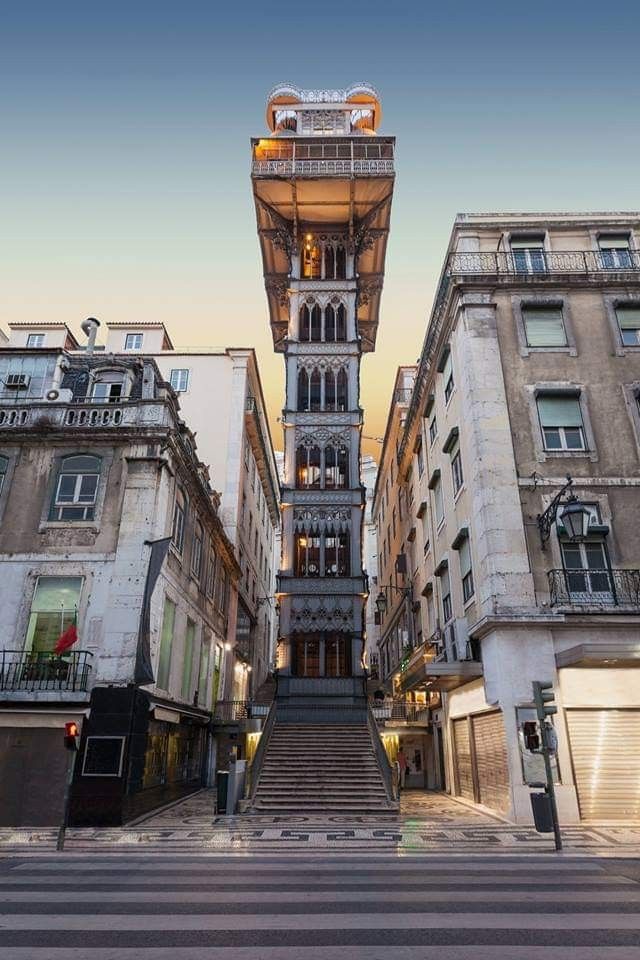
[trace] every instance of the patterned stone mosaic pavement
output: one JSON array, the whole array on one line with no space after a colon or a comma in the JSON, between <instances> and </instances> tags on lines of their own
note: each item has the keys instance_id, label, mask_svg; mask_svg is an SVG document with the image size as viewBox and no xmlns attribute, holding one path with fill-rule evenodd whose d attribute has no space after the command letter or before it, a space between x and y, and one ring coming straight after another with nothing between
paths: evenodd
<instances>
[{"instance_id":1,"label":"patterned stone mosaic pavement","mask_svg":"<svg viewBox=\"0 0 640 960\"><path fill-rule=\"evenodd\" d=\"M399 853L405 855L428 852L464 855L471 853L512 854L553 852L552 836L536 833L532 827L512 825L441 794L408 793L404 797L398 816L325 816L321 818L305 816L215 816L213 791L205 790L121 829L69 829L65 848L69 851L121 852L125 850L155 853L220 853L332 851ZM640 823L593 824L563 827L564 849L568 855L623 856L640 856ZM54 849L55 829L0 829L0 855Z\"/></svg>"}]
</instances>

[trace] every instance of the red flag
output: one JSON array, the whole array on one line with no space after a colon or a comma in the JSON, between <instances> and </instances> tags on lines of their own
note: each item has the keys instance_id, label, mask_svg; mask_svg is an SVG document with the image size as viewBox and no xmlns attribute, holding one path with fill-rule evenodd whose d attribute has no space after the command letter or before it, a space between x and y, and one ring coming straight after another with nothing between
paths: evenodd
<instances>
[{"instance_id":1,"label":"red flag","mask_svg":"<svg viewBox=\"0 0 640 960\"><path fill-rule=\"evenodd\" d=\"M62 634L59 638L54 648L54 654L62 654L72 647L73 644L77 642L78 635L75 623L69 626Z\"/></svg>"}]
</instances>

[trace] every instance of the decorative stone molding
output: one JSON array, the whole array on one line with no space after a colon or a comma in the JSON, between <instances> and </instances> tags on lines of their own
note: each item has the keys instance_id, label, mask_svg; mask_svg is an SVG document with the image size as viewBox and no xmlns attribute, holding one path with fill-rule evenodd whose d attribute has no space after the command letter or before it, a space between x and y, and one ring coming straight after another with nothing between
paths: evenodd
<instances>
[{"instance_id":1,"label":"decorative stone molding","mask_svg":"<svg viewBox=\"0 0 640 960\"><path fill-rule=\"evenodd\" d=\"M265 281L265 290L276 297L280 306L287 307L289 300L289 290L287 282L280 279L270 278Z\"/></svg>"},{"instance_id":2,"label":"decorative stone molding","mask_svg":"<svg viewBox=\"0 0 640 960\"><path fill-rule=\"evenodd\" d=\"M349 446L350 442L350 434L346 431L337 431L324 427L320 427L312 431L306 431L296 434L296 446L318 446L322 449L329 444L333 446Z\"/></svg>"},{"instance_id":3,"label":"decorative stone molding","mask_svg":"<svg viewBox=\"0 0 640 960\"><path fill-rule=\"evenodd\" d=\"M291 605L290 619L291 629L304 632L327 630L338 632L352 632L354 628L354 613L352 600L346 599L340 600L324 599L294 598Z\"/></svg>"},{"instance_id":4,"label":"decorative stone molding","mask_svg":"<svg viewBox=\"0 0 640 960\"><path fill-rule=\"evenodd\" d=\"M327 506L320 507L314 506L294 507L294 529L298 532L314 535L325 533L332 535L336 533L349 532L351 527L350 509L337 506L333 507Z\"/></svg>"}]
</instances>

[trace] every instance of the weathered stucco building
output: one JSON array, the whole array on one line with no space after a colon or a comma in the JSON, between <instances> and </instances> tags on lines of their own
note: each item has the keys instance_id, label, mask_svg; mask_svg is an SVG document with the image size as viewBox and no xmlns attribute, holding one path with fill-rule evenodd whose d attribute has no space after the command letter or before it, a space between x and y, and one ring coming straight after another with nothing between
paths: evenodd
<instances>
[{"instance_id":1,"label":"weathered stucco building","mask_svg":"<svg viewBox=\"0 0 640 960\"><path fill-rule=\"evenodd\" d=\"M640 726L640 263L638 214L459 215L453 231L413 388L407 397L395 395L374 505L379 541L381 581L397 574L409 600L387 608L381 628L381 661L388 684L398 695L430 701L433 733L443 730L442 777L451 793L524 822L531 818L528 782L540 779L539 758L527 748L525 724L532 721L532 680L553 680L557 704L557 789L561 820L638 817ZM562 508L545 513L557 494L562 505L572 491L590 514L585 535L573 540L562 522Z\"/></svg>"},{"instance_id":2,"label":"weathered stucco building","mask_svg":"<svg viewBox=\"0 0 640 960\"><path fill-rule=\"evenodd\" d=\"M0 634L0 822L7 824L52 824L60 820L67 755L63 745L64 722L77 720L82 733L72 797L72 823L116 824L198 787L210 777L213 745L209 732L212 706L224 681L224 646L235 632L233 597L241 573L218 512L219 501L197 452L193 433L182 422L176 397L152 359L93 350L96 323L89 324L90 348L81 352L65 327L48 325L0 349L0 594L3 612ZM146 641L154 682L141 682L135 666ZM54 653L59 637L73 627L79 637L65 653ZM154 588L144 595L151 553L160 566Z\"/></svg>"}]
</instances>

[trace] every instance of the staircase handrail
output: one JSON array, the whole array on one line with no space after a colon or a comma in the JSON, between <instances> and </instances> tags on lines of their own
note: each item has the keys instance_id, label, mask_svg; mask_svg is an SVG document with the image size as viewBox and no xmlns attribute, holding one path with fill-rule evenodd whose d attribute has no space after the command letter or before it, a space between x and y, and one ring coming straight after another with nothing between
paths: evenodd
<instances>
[{"instance_id":1,"label":"staircase handrail","mask_svg":"<svg viewBox=\"0 0 640 960\"><path fill-rule=\"evenodd\" d=\"M371 704L367 702L367 722L377 761L384 783L388 799L394 803L398 801L397 779L382 742L377 723L373 714Z\"/></svg>"},{"instance_id":2,"label":"staircase handrail","mask_svg":"<svg viewBox=\"0 0 640 960\"><path fill-rule=\"evenodd\" d=\"M275 721L276 711L276 701L275 699L270 704L269 711L263 725L257 748L252 760L248 768L245 783L245 789L244 798L247 800L253 800L255 795L261 769L263 764L267 743L269 738Z\"/></svg>"}]
</instances>

